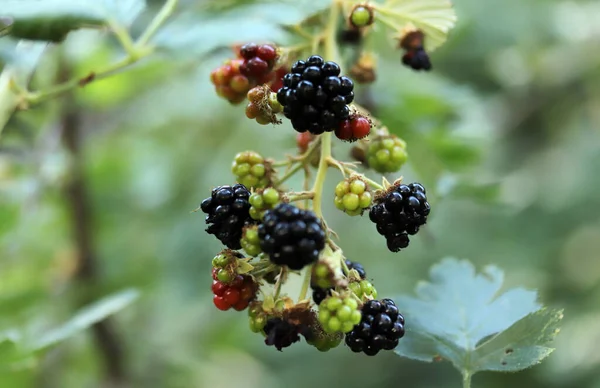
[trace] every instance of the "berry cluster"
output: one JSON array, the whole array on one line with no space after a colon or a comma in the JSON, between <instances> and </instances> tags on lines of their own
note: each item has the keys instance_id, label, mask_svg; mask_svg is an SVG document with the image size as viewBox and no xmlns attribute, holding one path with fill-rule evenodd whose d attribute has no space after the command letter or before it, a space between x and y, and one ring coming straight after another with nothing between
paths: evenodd
<instances>
[{"instance_id":1,"label":"berry cluster","mask_svg":"<svg viewBox=\"0 0 600 388\"><path fill-rule=\"evenodd\" d=\"M376 299L378 295L377 291L371 282L367 280L362 280L358 281L350 282L348 287L359 299L364 300Z\"/></svg>"},{"instance_id":2,"label":"berry cluster","mask_svg":"<svg viewBox=\"0 0 600 388\"><path fill-rule=\"evenodd\" d=\"M380 173L386 173L397 172L406 163L408 156L406 150L406 143L395 135L385 135L383 136L378 136L371 140L366 153L367 165L374 170Z\"/></svg>"},{"instance_id":3,"label":"berry cluster","mask_svg":"<svg viewBox=\"0 0 600 388\"><path fill-rule=\"evenodd\" d=\"M332 296L328 297L319 304L319 312L318 319L323 328L326 333L349 333L361 320L361 315L357 301L349 295L344 297L338 296Z\"/></svg>"},{"instance_id":4,"label":"berry cluster","mask_svg":"<svg viewBox=\"0 0 600 388\"><path fill-rule=\"evenodd\" d=\"M366 183L358 177L352 177L342 181L336 186L334 203L337 208L351 216L361 215L364 211L370 207L372 200L372 196Z\"/></svg>"},{"instance_id":5,"label":"berry cluster","mask_svg":"<svg viewBox=\"0 0 600 388\"><path fill-rule=\"evenodd\" d=\"M317 135L327 131L333 131L338 127L341 121L346 120L350 117L350 110L348 106L354 99L354 84L350 78L340 75L340 66L334 62L326 62L319 55L313 55L305 61L298 61L291 66L291 70L283 79L283 86L277 93L278 100L284 108L283 112L286 118L290 119L294 129L299 132L309 132Z\"/></svg>"},{"instance_id":6,"label":"berry cluster","mask_svg":"<svg viewBox=\"0 0 600 388\"><path fill-rule=\"evenodd\" d=\"M318 260L319 252L325 247L325 233L319 220L313 212L301 209L289 204L280 204L266 212L258 230L261 248L269 257L274 264L287 266L292 270L300 270L305 266L313 263Z\"/></svg>"},{"instance_id":7,"label":"berry cluster","mask_svg":"<svg viewBox=\"0 0 600 388\"><path fill-rule=\"evenodd\" d=\"M237 184L233 186L219 186L212 190L211 196L202 201L201 206L201 210L207 214L205 221L210 226L206 229L207 233L215 235L224 245L231 249L241 249L240 241L243 227L254 222L249 214L250 205L249 201L250 193L244 185Z\"/></svg>"},{"instance_id":8,"label":"berry cluster","mask_svg":"<svg viewBox=\"0 0 600 388\"><path fill-rule=\"evenodd\" d=\"M427 200L425 188L420 183L412 183L408 185L400 184L391 187L382 197L376 199L376 204L371 208L369 216L371 221L375 223L377 227L377 231L386 238L388 249L393 252L397 252L409 245L409 235L415 235L419 230L420 226L424 225L430 212L430 206Z\"/></svg>"},{"instance_id":9,"label":"berry cluster","mask_svg":"<svg viewBox=\"0 0 600 388\"><path fill-rule=\"evenodd\" d=\"M312 298L316 305L320 305L323 300L332 294L334 288L331 284L329 277L330 273L328 268L322 270L323 267L317 264L313 270L313 273L311 278ZM366 279L366 272L361 263L351 261L346 259L345 264L349 271L355 270L361 280Z\"/></svg>"},{"instance_id":10,"label":"berry cluster","mask_svg":"<svg viewBox=\"0 0 600 388\"><path fill-rule=\"evenodd\" d=\"M270 178L273 172L270 163L263 158L260 154L252 151L247 151L236 154L231 168L233 175L234 173L237 182L249 188L263 188L268 187L271 183Z\"/></svg>"},{"instance_id":11,"label":"berry cluster","mask_svg":"<svg viewBox=\"0 0 600 388\"><path fill-rule=\"evenodd\" d=\"M380 301L376 300L372 300L365 303L362 308L362 316L360 322L346 335L345 342L352 351L357 353L362 352L369 356L374 356L382 350L393 350L398 344L399 340L404 334L404 318L399 312L394 302L390 299L384 299Z\"/></svg>"},{"instance_id":12,"label":"berry cluster","mask_svg":"<svg viewBox=\"0 0 600 388\"><path fill-rule=\"evenodd\" d=\"M210 77L211 81L215 86L218 95L226 99L233 104L238 104L245 100L247 92L255 86L265 84L273 81L275 77L273 70L278 57L277 51L274 46L266 44L260 46L254 43L249 43L239 47L237 54L238 58L229 60L224 64L211 72Z\"/></svg>"},{"instance_id":13,"label":"berry cluster","mask_svg":"<svg viewBox=\"0 0 600 388\"><path fill-rule=\"evenodd\" d=\"M252 225L244 228L241 239L240 244L243 250L250 256L255 257L259 255L262 251L260 247L260 242L258 234L258 229L257 225Z\"/></svg>"},{"instance_id":14,"label":"berry cluster","mask_svg":"<svg viewBox=\"0 0 600 388\"><path fill-rule=\"evenodd\" d=\"M225 283L217 279L217 271L213 270L213 277L212 292L214 293L213 302L218 309L224 311L232 308L238 311L244 310L255 297L256 296L257 286L251 276L237 275L230 283Z\"/></svg>"},{"instance_id":15,"label":"berry cluster","mask_svg":"<svg viewBox=\"0 0 600 388\"><path fill-rule=\"evenodd\" d=\"M355 115L349 119L341 121L339 125L335 130L335 136L341 140L352 142L367 137L370 133L371 128L372 124L368 118L359 115Z\"/></svg>"}]
</instances>

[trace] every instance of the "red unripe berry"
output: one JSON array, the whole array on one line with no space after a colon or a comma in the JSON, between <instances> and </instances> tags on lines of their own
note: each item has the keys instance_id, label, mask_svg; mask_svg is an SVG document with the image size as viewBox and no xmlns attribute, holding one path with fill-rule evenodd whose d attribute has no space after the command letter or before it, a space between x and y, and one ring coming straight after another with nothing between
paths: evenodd
<instances>
[{"instance_id":1,"label":"red unripe berry","mask_svg":"<svg viewBox=\"0 0 600 388\"><path fill-rule=\"evenodd\" d=\"M350 123L352 135L353 139L361 139L369 135L371 128L371 123L366 117L358 116L351 120Z\"/></svg>"},{"instance_id":2,"label":"red unripe berry","mask_svg":"<svg viewBox=\"0 0 600 388\"><path fill-rule=\"evenodd\" d=\"M229 64L225 64L217 69L214 77L215 79L215 84L218 85L224 85L228 84L230 80L234 73L232 68Z\"/></svg>"},{"instance_id":3,"label":"red unripe berry","mask_svg":"<svg viewBox=\"0 0 600 388\"><path fill-rule=\"evenodd\" d=\"M219 281L213 281L211 288L211 289L213 293L214 294L218 296L222 296L229 287L223 283Z\"/></svg>"},{"instance_id":4,"label":"red unripe berry","mask_svg":"<svg viewBox=\"0 0 600 388\"><path fill-rule=\"evenodd\" d=\"M257 84L261 85L269 83L274 80L275 75L273 72L269 72L265 74L257 79Z\"/></svg>"},{"instance_id":5,"label":"red unripe berry","mask_svg":"<svg viewBox=\"0 0 600 388\"><path fill-rule=\"evenodd\" d=\"M241 294L239 289L230 287L225 292L223 296L224 300L230 305L234 305L238 303L241 299Z\"/></svg>"},{"instance_id":6,"label":"red unripe berry","mask_svg":"<svg viewBox=\"0 0 600 388\"><path fill-rule=\"evenodd\" d=\"M253 298L254 296L254 285L252 284L247 284L249 285L245 285L241 290L241 299L244 300L249 300Z\"/></svg>"},{"instance_id":7,"label":"red unripe berry","mask_svg":"<svg viewBox=\"0 0 600 388\"><path fill-rule=\"evenodd\" d=\"M254 78L258 78L264 75L269 72L269 66L267 62L257 57L255 57L246 61L240 68L240 72L246 76Z\"/></svg>"},{"instance_id":8,"label":"red unripe berry","mask_svg":"<svg viewBox=\"0 0 600 388\"><path fill-rule=\"evenodd\" d=\"M255 119L261 113L260 108L259 106L251 102L246 106L245 112L246 116L250 119Z\"/></svg>"},{"instance_id":9,"label":"red unripe berry","mask_svg":"<svg viewBox=\"0 0 600 388\"><path fill-rule=\"evenodd\" d=\"M348 140L352 139L353 135L352 128L349 120L345 120L339 123L341 124L336 128L335 132L336 136L337 137L342 140Z\"/></svg>"},{"instance_id":10,"label":"red unripe berry","mask_svg":"<svg viewBox=\"0 0 600 388\"><path fill-rule=\"evenodd\" d=\"M213 302L216 307L220 310L225 311L231 308L231 304L228 303L223 297L215 295L213 298Z\"/></svg>"},{"instance_id":11,"label":"red unripe berry","mask_svg":"<svg viewBox=\"0 0 600 388\"><path fill-rule=\"evenodd\" d=\"M249 304L249 301L245 300L243 300L237 303L238 304L233 305L233 308L237 311L241 311L247 308Z\"/></svg>"},{"instance_id":12,"label":"red unripe berry","mask_svg":"<svg viewBox=\"0 0 600 388\"><path fill-rule=\"evenodd\" d=\"M247 43L240 48L240 56L246 59L250 59L256 56L257 54L258 48L259 48L257 44L253 43Z\"/></svg>"},{"instance_id":13,"label":"red unripe berry","mask_svg":"<svg viewBox=\"0 0 600 388\"><path fill-rule=\"evenodd\" d=\"M228 61L231 68L232 76L235 75L240 74L240 68L244 62L244 60L242 59L236 59Z\"/></svg>"},{"instance_id":14,"label":"red unripe berry","mask_svg":"<svg viewBox=\"0 0 600 388\"><path fill-rule=\"evenodd\" d=\"M229 84L231 88L231 89L238 93L247 93L250 88L250 82L246 76L242 75L235 75L231 80Z\"/></svg>"},{"instance_id":15,"label":"red unripe berry","mask_svg":"<svg viewBox=\"0 0 600 388\"><path fill-rule=\"evenodd\" d=\"M213 280L217 280L218 273L220 269L218 268L212 268L212 276Z\"/></svg>"},{"instance_id":16,"label":"red unripe berry","mask_svg":"<svg viewBox=\"0 0 600 388\"><path fill-rule=\"evenodd\" d=\"M266 45L261 45L258 49L256 55L260 58L268 62L274 61L276 59L277 55L276 49L273 46L264 44Z\"/></svg>"}]
</instances>

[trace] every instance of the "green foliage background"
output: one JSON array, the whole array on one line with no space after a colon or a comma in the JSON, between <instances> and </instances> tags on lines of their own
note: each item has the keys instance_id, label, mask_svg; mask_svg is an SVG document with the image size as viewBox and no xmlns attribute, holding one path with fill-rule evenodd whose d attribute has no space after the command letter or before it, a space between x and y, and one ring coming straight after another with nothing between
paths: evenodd
<instances>
[{"instance_id":1,"label":"green foliage background","mask_svg":"<svg viewBox=\"0 0 600 388\"><path fill-rule=\"evenodd\" d=\"M600 360L595 345L600 336L600 265L597 252L600 248L600 151L600 51L594 49L600 40L600 6L593 1L515 0L456 0L459 23L446 44L433 54L434 72L419 75L400 66L400 53L382 49L377 83L359 93L384 123L408 142L411 164L401 172L409 181L420 180L434 191L432 221L402 254L391 254L366 218L347 218L333 209L333 194L324 216L341 237L340 244L350 258L364 263L381 296L411 293L417 280L427 278L428 268L446 255L469 259L479 267L493 263L506 271L506 287L519 286L539 290L540 298L549 307L566 308L561 333L555 343L557 350L541 365L515 375L484 373L474 376L474 387L600 387ZM448 363L429 365L400 358L391 352L372 358L355 355L342 347L324 355L303 344L278 352L263 345L261 336L249 333L245 314L219 312L213 307L210 292L210 259L221 249L217 241L204 233L203 216L190 213L215 185L232 183L229 165L235 152L252 149L277 158L296 149L291 126L262 127L244 117L242 107L231 107L214 94L207 74L230 53L220 52L202 60L168 55L155 62L144 62L132 70L77 91L75 103L83 120L85 170L94 213L93 226L101 282L94 290L98 297L129 287L139 288L142 297L114 318L126 352L126 364L133 386L160 387L360 387L365 386L460 387L460 379ZM67 155L60 145L59 106L52 103L18 116L4 132L0 152L0 327L37 332L70 318L80 289L72 280L74 258L67 203L61 187L68 178ZM37 366L0 374L1 386L94 387L104 379L96 346L87 331L50 350ZM107 63L117 52L116 45L93 32L76 32L65 41L66 56L74 73L84 74L97 63ZM38 72L37 85L53 83L58 64L47 59ZM193 39L229 41L232 31L224 27ZM337 146L334 154L342 160L349 147ZM336 180L331 172L326 189L331 194Z\"/></svg>"}]
</instances>

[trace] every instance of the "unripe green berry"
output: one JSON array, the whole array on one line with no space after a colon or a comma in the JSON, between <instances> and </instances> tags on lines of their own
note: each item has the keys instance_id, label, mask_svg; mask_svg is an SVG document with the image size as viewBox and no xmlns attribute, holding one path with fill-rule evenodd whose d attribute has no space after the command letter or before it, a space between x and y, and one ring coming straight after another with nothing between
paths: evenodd
<instances>
[{"instance_id":1,"label":"unripe green berry","mask_svg":"<svg viewBox=\"0 0 600 388\"><path fill-rule=\"evenodd\" d=\"M219 254L213 258L212 262L212 266L215 267L223 268L224 267L230 262L229 258L225 255L223 254Z\"/></svg>"},{"instance_id":2,"label":"unripe green berry","mask_svg":"<svg viewBox=\"0 0 600 388\"><path fill-rule=\"evenodd\" d=\"M271 209L280 202L280 195L278 191L272 187L268 187L261 192L261 191L252 194L249 199L250 207L249 214L253 220L261 220L264 215L265 211Z\"/></svg>"},{"instance_id":3,"label":"unripe green berry","mask_svg":"<svg viewBox=\"0 0 600 388\"><path fill-rule=\"evenodd\" d=\"M362 28L371 25L373 22L373 12L371 9L361 5L354 8L350 16L350 22L354 27L358 28Z\"/></svg>"},{"instance_id":4,"label":"unripe green berry","mask_svg":"<svg viewBox=\"0 0 600 388\"><path fill-rule=\"evenodd\" d=\"M378 172L385 173L397 172L406 162L408 157L406 150L406 143L394 135L384 136L375 137L371 142L368 148L366 157L368 166Z\"/></svg>"},{"instance_id":5,"label":"unripe green berry","mask_svg":"<svg viewBox=\"0 0 600 388\"><path fill-rule=\"evenodd\" d=\"M273 113L281 113L283 110L283 106L279 102L277 98L277 93L271 92L268 99L268 103Z\"/></svg>"},{"instance_id":6,"label":"unripe green berry","mask_svg":"<svg viewBox=\"0 0 600 388\"><path fill-rule=\"evenodd\" d=\"M331 296L327 298L320 304L318 318L319 322L326 333L346 333L351 331L355 325L359 323L361 319L361 313L358 309L358 304L351 295L347 295L343 296Z\"/></svg>"},{"instance_id":7,"label":"unripe green berry","mask_svg":"<svg viewBox=\"0 0 600 388\"><path fill-rule=\"evenodd\" d=\"M376 290L372 283L367 280L362 280L358 282L351 282L349 285L349 289L359 298L364 301L372 299L376 299L378 295Z\"/></svg>"},{"instance_id":8,"label":"unripe green berry","mask_svg":"<svg viewBox=\"0 0 600 388\"><path fill-rule=\"evenodd\" d=\"M341 210L351 216L361 215L364 211L370 207L372 202L372 195L366 183L359 176L355 176L346 179L336 185L334 203L337 209Z\"/></svg>"},{"instance_id":9,"label":"unripe green berry","mask_svg":"<svg viewBox=\"0 0 600 388\"><path fill-rule=\"evenodd\" d=\"M240 152L236 155L232 165L232 172L236 177L237 182L240 183L249 188L260 188L267 187L270 183L271 168L269 163L258 153L252 151Z\"/></svg>"},{"instance_id":10,"label":"unripe green berry","mask_svg":"<svg viewBox=\"0 0 600 388\"><path fill-rule=\"evenodd\" d=\"M232 281L233 279L233 275L229 272L227 270L221 269L217 274L217 278L220 282L224 283L228 283Z\"/></svg>"},{"instance_id":11,"label":"unripe green berry","mask_svg":"<svg viewBox=\"0 0 600 388\"><path fill-rule=\"evenodd\" d=\"M247 227L243 230L242 237L240 243L245 252L250 256L255 257L259 255L262 251L260 247L260 243L258 233L258 228L255 224L254 226Z\"/></svg>"}]
</instances>

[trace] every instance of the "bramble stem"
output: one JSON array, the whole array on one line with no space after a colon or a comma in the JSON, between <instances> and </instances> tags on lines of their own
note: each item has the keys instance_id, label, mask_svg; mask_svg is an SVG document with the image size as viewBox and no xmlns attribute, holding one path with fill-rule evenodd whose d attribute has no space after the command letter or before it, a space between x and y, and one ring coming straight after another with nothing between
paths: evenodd
<instances>
[{"instance_id":1,"label":"bramble stem","mask_svg":"<svg viewBox=\"0 0 600 388\"><path fill-rule=\"evenodd\" d=\"M172 14L177 6L179 0L167 0L163 6L153 19L137 41L136 44L137 47L144 47L148 44L150 40L156 33L159 29Z\"/></svg>"},{"instance_id":2,"label":"bramble stem","mask_svg":"<svg viewBox=\"0 0 600 388\"><path fill-rule=\"evenodd\" d=\"M274 296L274 300L277 300L280 294L282 285L283 283L282 279L283 279L285 275L284 271L285 271L284 267L281 268L281 269L275 285Z\"/></svg>"},{"instance_id":3,"label":"bramble stem","mask_svg":"<svg viewBox=\"0 0 600 388\"><path fill-rule=\"evenodd\" d=\"M288 202L293 202L303 200L309 200L314 198L314 193L310 191L305 191L301 192L291 192L286 194L285 198L286 198Z\"/></svg>"},{"instance_id":4,"label":"bramble stem","mask_svg":"<svg viewBox=\"0 0 600 388\"><path fill-rule=\"evenodd\" d=\"M472 376L471 372L467 371L463 371L463 388L471 388L471 380Z\"/></svg>"},{"instance_id":5,"label":"bramble stem","mask_svg":"<svg viewBox=\"0 0 600 388\"><path fill-rule=\"evenodd\" d=\"M329 156L328 160L328 164L333 167L343 170L344 173L350 175L354 175L358 176L374 188L379 190L383 190L383 186L367 177L363 174L359 173L333 158Z\"/></svg>"}]
</instances>

